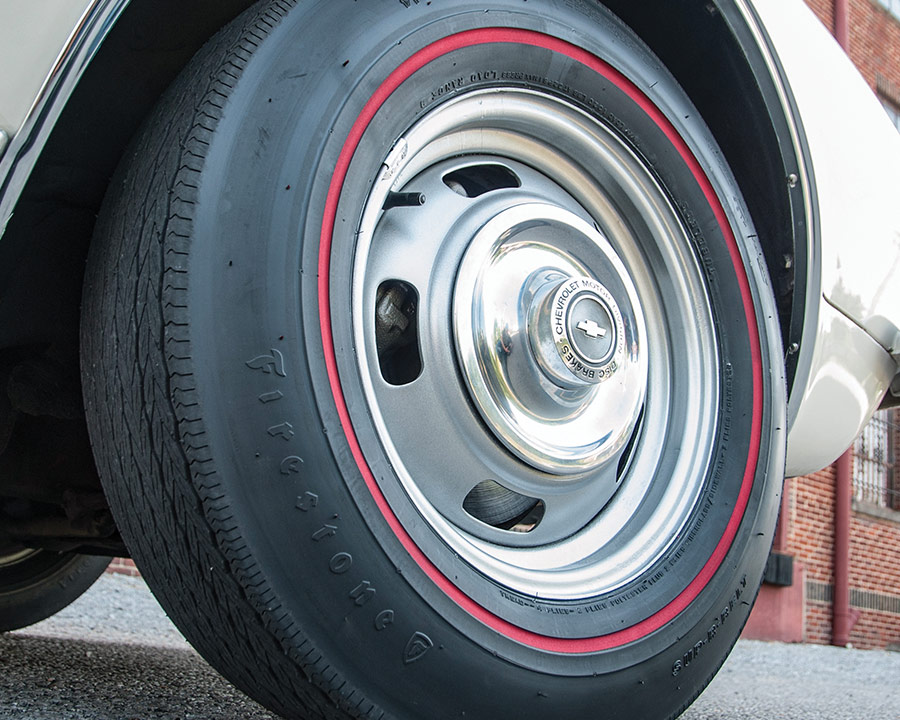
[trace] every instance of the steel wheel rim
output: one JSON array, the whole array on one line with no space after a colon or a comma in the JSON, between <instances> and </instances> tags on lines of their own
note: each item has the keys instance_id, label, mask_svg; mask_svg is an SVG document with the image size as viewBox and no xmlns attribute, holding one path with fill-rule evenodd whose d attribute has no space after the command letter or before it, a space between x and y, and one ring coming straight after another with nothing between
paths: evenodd
<instances>
[{"instance_id":1,"label":"steel wheel rim","mask_svg":"<svg viewBox=\"0 0 900 720\"><path fill-rule=\"evenodd\" d=\"M555 97L522 89L501 88L467 93L432 110L397 141L378 174L362 215L354 258L352 305L357 365L368 408L382 447L406 495L432 531L457 555L481 573L512 590L549 599L576 599L601 595L627 584L664 555L692 515L709 467L715 432L719 377L713 321L704 281L685 229L656 178L615 132L574 106ZM631 412L625 425L627 440L599 464L580 471L555 473L513 451L482 410L466 376L453 318L460 305L454 290L472 240L488 218L529 203L544 203L594 226L614 250L637 296L637 323L646 375L637 412ZM399 391L380 376L373 330L373 290L387 277L410 283L420 295L422 373ZM495 162L544 180L498 191L478 213L454 209L430 196L421 208L383 210L389 192L419 190L417 184L428 173L471 162ZM544 515L532 532L509 532L468 515L460 503L465 485L488 480L543 503ZM387 269L402 251L386 217L423 212L434 227L453 226L452 238L432 241L418 262ZM445 406L425 414L447 448L416 447L417 421L397 409L417 393L434 398L443 377ZM455 494L443 491L434 478L446 477L461 449L475 457Z\"/></svg>"},{"instance_id":2,"label":"steel wheel rim","mask_svg":"<svg viewBox=\"0 0 900 720\"><path fill-rule=\"evenodd\" d=\"M25 548L20 548L17 550L7 550L0 554L0 568L5 568L13 566L40 554L41 550Z\"/></svg>"}]
</instances>

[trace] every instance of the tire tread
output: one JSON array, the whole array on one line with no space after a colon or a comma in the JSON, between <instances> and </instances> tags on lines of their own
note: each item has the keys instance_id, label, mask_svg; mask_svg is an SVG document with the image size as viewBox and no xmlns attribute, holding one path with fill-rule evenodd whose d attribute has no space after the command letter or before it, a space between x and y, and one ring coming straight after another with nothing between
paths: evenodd
<instances>
[{"instance_id":1,"label":"tire tread","mask_svg":"<svg viewBox=\"0 0 900 720\"><path fill-rule=\"evenodd\" d=\"M348 684L303 635L290 614L280 606L248 549L218 479L204 429L203 404L193 380L187 269L191 250L192 222L207 150L233 90L251 56L296 4L296 0L267 0L245 12L209 42L175 82L137 137L111 184L98 224L86 274L82 326L82 343L85 398L95 456L120 528L157 598L194 647L232 683L281 715L321 718L382 718L383 713Z\"/></svg>"}]
</instances>

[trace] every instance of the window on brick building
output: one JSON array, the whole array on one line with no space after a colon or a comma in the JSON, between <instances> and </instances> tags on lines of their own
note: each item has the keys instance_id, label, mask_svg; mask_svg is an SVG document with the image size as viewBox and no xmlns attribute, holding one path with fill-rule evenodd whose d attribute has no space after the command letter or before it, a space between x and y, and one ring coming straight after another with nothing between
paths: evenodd
<instances>
[{"instance_id":1,"label":"window on brick building","mask_svg":"<svg viewBox=\"0 0 900 720\"><path fill-rule=\"evenodd\" d=\"M854 497L861 502L900 511L900 484L898 484L898 473L895 469L895 446L900 427L896 410L885 410L877 413L864 428L854 444L853 451L853 479Z\"/></svg>"},{"instance_id":2,"label":"window on brick building","mask_svg":"<svg viewBox=\"0 0 900 720\"><path fill-rule=\"evenodd\" d=\"M877 0L878 4L886 9L899 19L900 19L900 0Z\"/></svg>"},{"instance_id":3,"label":"window on brick building","mask_svg":"<svg viewBox=\"0 0 900 720\"><path fill-rule=\"evenodd\" d=\"M888 115L897 129L900 130L900 108L892 102L881 97L881 102ZM900 4L900 0L896 1Z\"/></svg>"}]
</instances>

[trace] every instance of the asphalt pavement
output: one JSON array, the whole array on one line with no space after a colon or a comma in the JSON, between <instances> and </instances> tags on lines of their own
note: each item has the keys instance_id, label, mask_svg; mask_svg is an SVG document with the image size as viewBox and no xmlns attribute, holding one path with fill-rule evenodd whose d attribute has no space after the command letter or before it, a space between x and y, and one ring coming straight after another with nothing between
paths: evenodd
<instances>
[{"instance_id":1,"label":"asphalt pavement","mask_svg":"<svg viewBox=\"0 0 900 720\"><path fill-rule=\"evenodd\" d=\"M275 717L231 687L192 650L164 614L140 579L106 575L78 601L52 618L23 630L0 636L0 719L35 720L261 720ZM900 720L900 653L741 641L712 684L682 718L690 720Z\"/></svg>"}]
</instances>

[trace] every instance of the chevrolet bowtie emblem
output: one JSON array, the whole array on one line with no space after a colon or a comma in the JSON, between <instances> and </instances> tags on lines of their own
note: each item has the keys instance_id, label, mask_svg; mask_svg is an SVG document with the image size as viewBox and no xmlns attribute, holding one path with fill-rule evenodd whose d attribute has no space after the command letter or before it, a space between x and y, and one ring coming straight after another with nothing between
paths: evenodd
<instances>
[{"instance_id":1,"label":"chevrolet bowtie emblem","mask_svg":"<svg viewBox=\"0 0 900 720\"><path fill-rule=\"evenodd\" d=\"M603 338L607 335L608 331L592 320L584 320L576 325L576 328L582 331L591 339Z\"/></svg>"}]
</instances>

